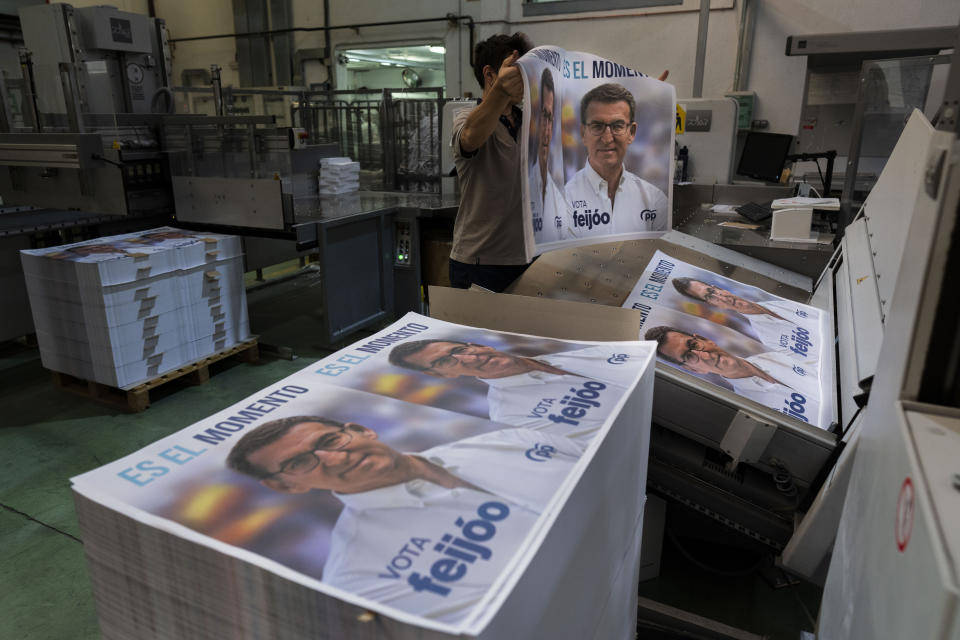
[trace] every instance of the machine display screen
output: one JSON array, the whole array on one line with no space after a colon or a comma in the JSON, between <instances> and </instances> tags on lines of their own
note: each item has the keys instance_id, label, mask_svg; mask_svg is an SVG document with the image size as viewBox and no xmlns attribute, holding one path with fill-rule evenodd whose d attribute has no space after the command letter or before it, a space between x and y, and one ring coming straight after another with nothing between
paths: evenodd
<instances>
[{"instance_id":1,"label":"machine display screen","mask_svg":"<svg viewBox=\"0 0 960 640\"><path fill-rule=\"evenodd\" d=\"M771 182L779 182L782 171L793 140L792 135L755 132L750 132L746 139L737 172L740 175Z\"/></svg>"}]
</instances>

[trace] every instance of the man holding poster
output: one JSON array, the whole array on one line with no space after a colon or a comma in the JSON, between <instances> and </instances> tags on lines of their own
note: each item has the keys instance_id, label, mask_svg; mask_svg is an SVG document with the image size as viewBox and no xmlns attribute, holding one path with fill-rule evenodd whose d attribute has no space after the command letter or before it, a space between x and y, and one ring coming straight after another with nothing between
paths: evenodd
<instances>
[{"instance_id":1,"label":"man holding poster","mask_svg":"<svg viewBox=\"0 0 960 640\"><path fill-rule=\"evenodd\" d=\"M587 162L566 185L565 190L574 212L569 235L578 237L657 230L661 229L668 210L667 196L660 189L625 169L623 162L628 146L634 141L638 126L635 120L636 103L633 95L622 84L606 83L591 89L581 99L580 116L581 120L580 133L587 151Z\"/></svg>"},{"instance_id":2,"label":"man holding poster","mask_svg":"<svg viewBox=\"0 0 960 640\"><path fill-rule=\"evenodd\" d=\"M518 33L511 36L495 35L476 45L474 73L482 89L482 100L475 108L457 113L453 121L452 144L461 191L461 200L455 223L448 273L453 287L467 288L473 283L499 293L524 272L529 262L525 253L523 223L523 195L520 142L518 138L522 125L522 112L517 106L523 99L524 85L516 60L531 47L525 35Z\"/></svg>"}]
</instances>

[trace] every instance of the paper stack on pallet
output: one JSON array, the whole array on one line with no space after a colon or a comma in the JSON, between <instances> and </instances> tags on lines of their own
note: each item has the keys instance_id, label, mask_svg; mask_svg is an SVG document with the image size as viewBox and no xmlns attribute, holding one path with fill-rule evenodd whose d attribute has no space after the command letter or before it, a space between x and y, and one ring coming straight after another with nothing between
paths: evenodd
<instances>
[{"instance_id":1,"label":"paper stack on pallet","mask_svg":"<svg viewBox=\"0 0 960 640\"><path fill-rule=\"evenodd\" d=\"M573 342L473 328L409 314L395 324L129 456L72 479L79 523L104 639L418 639L633 639L636 627L636 593L650 430L655 342Z\"/></svg>"},{"instance_id":2,"label":"paper stack on pallet","mask_svg":"<svg viewBox=\"0 0 960 640\"><path fill-rule=\"evenodd\" d=\"M359 187L359 177L360 163L353 161L348 157L321 158L319 177L319 195L333 195L357 191Z\"/></svg>"},{"instance_id":3,"label":"paper stack on pallet","mask_svg":"<svg viewBox=\"0 0 960 640\"><path fill-rule=\"evenodd\" d=\"M184 231L166 226L146 231L96 239L52 248L20 251L42 362L46 368L114 387L127 388L231 346L249 337L241 245L239 237Z\"/></svg>"}]
</instances>

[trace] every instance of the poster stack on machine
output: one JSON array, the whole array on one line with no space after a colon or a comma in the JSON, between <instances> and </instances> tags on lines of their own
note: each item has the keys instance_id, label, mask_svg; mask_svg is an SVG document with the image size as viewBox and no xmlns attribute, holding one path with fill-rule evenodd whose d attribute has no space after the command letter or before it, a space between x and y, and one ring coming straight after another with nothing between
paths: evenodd
<instances>
[{"instance_id":1,"label":"poster stack on machine","mask_svg":"<svg viewBox=\"0 0 960 640\"><path fill-rule=\"evenodd\" d=\"M813 426L828 429L832 397L824 382L825 367L830 366L829 345L825 343L827 315L818 308L786 299L686 263L657 250L623 306L639 311L644 317L640 337L657 342L658 360L776 411L789 415Z\"/></svg>"},{"instance_id":2,"label":"poster stack on machine","mask_svg":"<svg viewBox=\"0 0 960 640\"><path fill-rule=\"evenodd\" d=\"M571 342L464 327L408 313L402 320L203 420L118 461L72 479L103 637L226 638L632 638L650 423L655 344L647 342Z\"/></svg>"},{"instance_id":3,"label":"poster stack on machine","mask_svg":"<svg viewBox=\"0 0 960 640\"><path fill-rule=\"evenodd\" d=\"M43 364L46 368L115 387L131 386L231 346L249 337L240 237L184 231L166 226L145 231L96 239L56 247L21 251L21 259Z\"/></svg>"}]
</instances>

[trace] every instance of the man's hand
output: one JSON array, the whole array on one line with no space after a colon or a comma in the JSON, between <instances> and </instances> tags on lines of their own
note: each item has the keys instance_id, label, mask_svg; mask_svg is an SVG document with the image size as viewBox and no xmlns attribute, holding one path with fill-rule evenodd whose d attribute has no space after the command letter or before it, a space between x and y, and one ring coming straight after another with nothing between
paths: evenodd
<instances>
[{"instance_id":1,"label":"man's hand","mask_svg":"<svg viewBox=\"0 0 960 640\"><path fill-rule=\"evenodd\" d=\"M497 79L493 85L493 89L503 93L509 100L510 104L516 104L522 102L523 96L523 83L521 74L516 62L519 57L518 51L513 51L503 62L498 72Z\"/></svg>"},{"instance_id":2,"label":"man's hand","mask_svg":"<svg viewBox=\"0 0 960 640\"><path fill-rule=\"evenodd\" d=\"M472 153L481 147L493 132L499 121L500 116L511 113L512 105L522 102L523 96L523 82L520 70L516 63L519 56L519 51L514 51L503 61L492 85L489 80L492 74L490 67L485 67L485 84L489 89L485 89L483 101L468 116L459 136L461 151Z\"/></svg>"}]
</instances>

